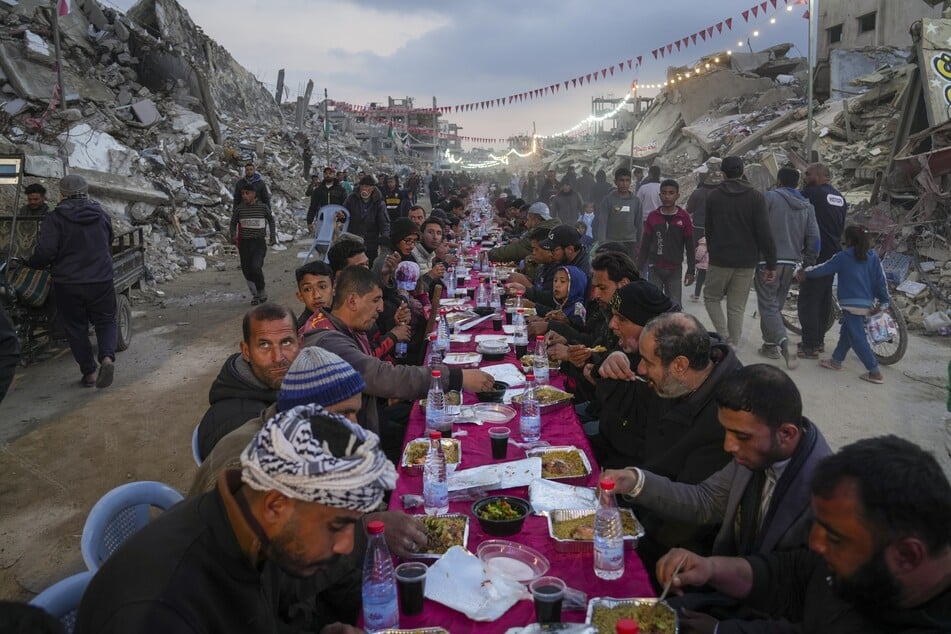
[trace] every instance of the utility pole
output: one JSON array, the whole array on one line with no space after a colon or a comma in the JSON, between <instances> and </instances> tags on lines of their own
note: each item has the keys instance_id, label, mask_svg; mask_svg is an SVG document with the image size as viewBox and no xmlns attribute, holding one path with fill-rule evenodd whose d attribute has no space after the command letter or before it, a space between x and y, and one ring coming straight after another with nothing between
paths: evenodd
<instances>
[{"instance_id":1,"label":"utility pole","mask_svg":"<svg viewBox=\"0 0 951 634\"><path fill-rule=\"evenodd\" d=\"M818 22L818 0L809 0L809 17L808 58L808 98L806 149L806 159L808 163L814 162L813 155L813 149L814 99L814 75L816 63L816 49L817 39L816 30Z\"/></svg>"},{"instance_id":2,"label":"utility pole","mask_svg":"<svg viewBox=\"0 0 951 634\"><path fill-rule=\"evenodd\" d=\"M433 96L432 105L433 103L433 142L434 146L433 161L433 170L437 170L438 160L439 145L438 138L438 117L436 109L437 107L437 100L435 96Z\"/></svg>"},{"instance_id":3,"label":"utility pole","mask_svg":"<svg viewBox=\"0 0 951 634\"><path fill-rule=\"evenodd\" d=\"M65 87L63 82L62 69L63 64L60 38L59 17L58 4L57 0L51 0L50 5L54 41L56 72L56 87L51 101L58 101L56 105L51 104L55 110L56 107L65 108L66 101L65 96ZM59 144L59 152L62 163L63 163L64 173L68 173L69 163L68 155L65 148L67 143ZM68 143L69 128L67 125L66 132L67 141Z\"/></svg>"},{"instance_id":4,"label":"utility pole","mask_svg":"<svg viewBox=\"0 0 951 634\"><path fill-rule=\"evenodd\" d=\"M330 126L328 112L328 91L325 87L324 94L324 134L326 145L326 161L325 165L331 165L330 150L330 144L329 140L330 136Z\"/></svg>"},{"instance_id":5,"label":"utility pole","mask_svg":"<svg viewBox=\"0 0 951 634\"><path fill-rule=\"evenodd\" d=\"M630 158L629 167L633 174L634 162L634 133L637 126L637 122L640 106L637 91L637 84L635 83L633 87L634 97L631 124L631 131Z\"/></svg>"}]
</instances>

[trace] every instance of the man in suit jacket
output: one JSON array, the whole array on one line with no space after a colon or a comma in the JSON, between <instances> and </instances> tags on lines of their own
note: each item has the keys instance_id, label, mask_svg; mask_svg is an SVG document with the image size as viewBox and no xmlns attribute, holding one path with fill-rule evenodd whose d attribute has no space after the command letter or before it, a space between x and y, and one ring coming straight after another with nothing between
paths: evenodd
<instances>
[{"instance_id":1,"label":"man in suit jacket","mask_svg":"<svg viewBox=\"0 0 951 634\"><path fill-rule=\"evenodd\" d=\"M782 370L770 365L758 364L741 368L719 383L716 394L719 421L725 432L724 448L734 460L699 484L682 483L636 468L604 472L616 480L618 491L633 499L638 507L672 520L689 521L701 525L721 524L712 548L712 555L741 556L800 548L806 544L812 521L810 482L816 464L832 452L819 430L802 413L801 396L794 382Z\"/></svg>"}]
</instances>

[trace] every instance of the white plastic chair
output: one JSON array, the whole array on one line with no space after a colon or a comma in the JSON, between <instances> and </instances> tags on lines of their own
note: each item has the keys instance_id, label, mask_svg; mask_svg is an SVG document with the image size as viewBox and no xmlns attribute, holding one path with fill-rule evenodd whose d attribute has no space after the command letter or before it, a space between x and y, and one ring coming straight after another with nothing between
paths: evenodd
<instances>
[{"instance_id":1,"label":"white plastic chair","mask_svg":"<svg viewBox=\"0 0 951 634\"><path fill-rule=\"evenodd\" d=\"M333 240L336 227L336 219L337 213L342 213L345 217L342 229L343 233L348 230L350 217L349 211L343 205L331 204L319 208L316 218L319 225L316 236L310 249L303 258L305 263L316 254L317 259L326 262L329 248Z\"/></svg>"}]
</instances>

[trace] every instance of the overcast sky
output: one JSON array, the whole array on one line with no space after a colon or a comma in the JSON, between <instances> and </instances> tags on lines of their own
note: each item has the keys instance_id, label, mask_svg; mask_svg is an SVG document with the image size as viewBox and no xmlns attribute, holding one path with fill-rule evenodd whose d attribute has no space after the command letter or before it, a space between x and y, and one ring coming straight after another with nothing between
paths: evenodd
<instances>
[{"instance_id":1,"label":"overcast sky","mask_svg":"<svg viewBox=\"0 0 951 634\"><path fill-rule=\"evenodd\" d=\"M643 55L643 63L636 75L642 85L664 81L666 66L687 64L706 54L732 49L750 36L754 51L785 41L798 46L789 55L806 54L808 20L801 18L805 7L784 11L784 0L745 23L740 14L754 5L753 0L720 0L714 3L689 0L402 0L179 0L195 22L262 81L273 87L279 68L286 68L286 82L294 99L310 78L315 82L315 99L328 87L330 98L357 104L386 101L387 96L413 98L417 107L430 107L434 95L440 106L487 100L554 84ZM590 113L592 96L624 96L636 72L625 72L549 97L497 109L449 115L449 119L463 126L462 135L495 138L530 132L534 121L539 134L553 134L571 127ZM674 54L655 61L650 50L687 36L732 16L733 28ZM111 0L121 10L133 5L135 0ZM655 90L641 92L649 97Z\"/></svg>"}]
</instances>

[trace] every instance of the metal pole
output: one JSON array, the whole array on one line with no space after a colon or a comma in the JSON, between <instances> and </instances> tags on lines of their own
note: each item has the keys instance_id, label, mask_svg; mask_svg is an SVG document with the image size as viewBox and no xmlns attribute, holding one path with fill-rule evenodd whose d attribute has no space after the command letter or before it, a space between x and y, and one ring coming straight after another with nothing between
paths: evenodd
<instances>
[{"instance_id":1,"label":"metal pole","mask_svg":"<svg viewBox=\"0 0 951 634\"><path fill-rule=\"evenodd\" d=\"M631 130L630 135L631 133L630 155L629 168L633 173L634 163L634 133L637 126L637 117L639 109L639 104L637 92L637 84L635 84L633 89L634 91L634 98L632 116Z\"/></svg>"},{"instance_id":2,"label":"metal pole","mask_svg":"<svg viewBox=\"0 0 951 634\"><path fill-rule=\"evenodd\" d=\"M56 64L56 75L58 99L58 106L65 108L66 101L65 96L65 87L63 82L62 71L63 61L60 40L59 17L57 4L56 0L51 0L50 5L52 17L52 24ZM67 144L59 144L59 153L64 169L64 173L68 172L69 164L69 160L65 148ZM69 129L67 126L66 131L67 142L68 143Z\"/></svg>"},{"instance_id":3,"label":"metal pole","mask_svg":"<svg viewBox=\"0 0 951 634\"><path fill-rule=\"evenodd\" d=\"M330 137L330 127L328 113L328 91L325 87L324 94L325 97L324 102L324 135L326 143L326 161L325 165L330 166L331 164L330 149L329 135Z\"/></svg>"},{"instance_id":4,"label":"metal pole","mask_svg":"<svg viewBox=\"0 0 951 634\"><path fill-rule=\"evenodd\" d=\"M813 162L813 147L814 97L814 83L815 79L814 75L816 63L816 51L817 37L815 30L818 23L818 0L809 0L809 17L808 62L809 66L808 73L808 103L806 149L806 159L809 164Z\"/></svg>"},{"instance_id":5,"label":"metal pole","mask_svg":"<svg viewBox=\"0 0 951 634\"><path fill-rule=\"evenodd\" d=\"M433 162L433 170L437 170L439 145L438 140L438 115L436 111L437 105L437 100L435 96L433 96L432 105L433 103L433 143L434 147Z\"/></svg>"}]
</instances>

